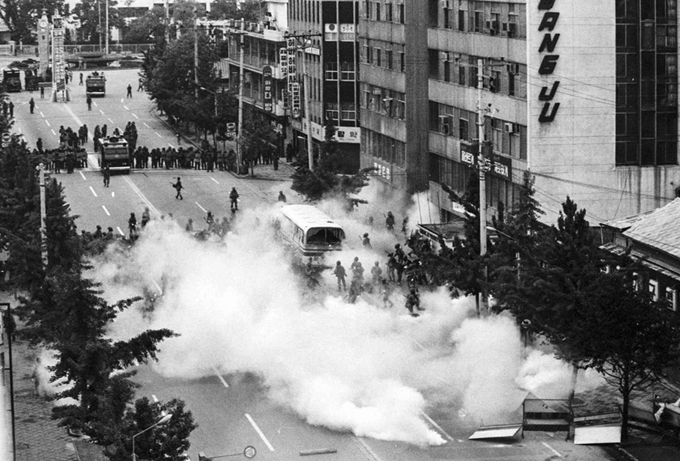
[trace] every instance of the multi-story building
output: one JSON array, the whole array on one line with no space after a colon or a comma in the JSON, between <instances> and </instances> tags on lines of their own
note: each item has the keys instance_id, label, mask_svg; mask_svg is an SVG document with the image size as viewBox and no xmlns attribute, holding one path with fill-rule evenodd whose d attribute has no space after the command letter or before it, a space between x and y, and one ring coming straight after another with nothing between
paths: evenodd
<instances>
[{"instance_id":1,"label":"multi-story building","mask_svg":"<svg viewBox=\"0 0 680 461\"><path fill-rule=\"evenodd\" d=\"M292 119L292 142L297 153L306 152L308 132L312 134L312 149L316 158L320 143L324 141L326 124L332 124L337 130L335 134L336 148L342 160L343 170L354 173L359 167L359 148L361 139L358 107L359 103L358 42L356 33L359 17L358 0L290 0L288 7L289 32L291 36L310 34L298 41L300 51L296 63L298 73L304 68L307 74L308 89L303 88L303 98L307 98L308 114L302 108L301 117Z\"/></svg>"},{"instance_id":2,"label":"multi-story building","mask_svg":"<svg viewBox=\"0 0 680 461\"><path fill-rule=\"evenodd\" d=\"M441 208L443 217L454 208L442 185L462 192L477 157L478 123L483 123L483 141L492 165L487 176L487 200L491 216L501 201L508 207L514 203L526 169L535 175L537 196L552 223L568 194L598 222L648 211L672 200L680 190L680 168L678 164L677 0L609 0L588 1L576 0L364 0L360 2L362 166L376 166L384 182L409 191L429 189L431 200ZM479 71L483 74L481 97L477 88Z\"/></svg>"}]
</instances>

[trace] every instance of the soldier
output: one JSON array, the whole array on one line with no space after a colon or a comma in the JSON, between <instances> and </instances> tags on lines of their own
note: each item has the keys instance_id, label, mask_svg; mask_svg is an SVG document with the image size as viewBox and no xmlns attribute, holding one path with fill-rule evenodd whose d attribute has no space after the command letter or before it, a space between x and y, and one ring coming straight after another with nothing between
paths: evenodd
<instances>
[{"instance_id":1,"label":"soldier","mask_svg":"<svg viewBox=\"0 0 680 461\"><path fill-rule=\"evenodd\" d=\"M416 311L426 310L420 307L420 301L419 296L417 292L414 288L411 288L409 293L406 298L406 307L409 311L412 316L416 317L419 315Z\"/></svg>"},{"instance_id":2,"label":"soldier","mask_svg":"<svg viewBox=\"0 0 680 461\"><path fill-rule=\"evenodd\" d=\"M347 291L346 282L346 269L342 266L341 261L337 261L336 266L333 272L337 279L338 287L339 292L342 284L342 290Z\"/></svg>"},{"instance_id":3,"label":"soldier","mask_svg":"<svg viewBox=\"0 0 680 461\"><path fill-rule=\"evenodd\" d=\"M31 98L29 102L29 107L31 115L32 114L34 113L35 103L33 98Z\"/></svg>"},{"instance_id":4,"label":"soldier","mask_svg":"<svg viewBox=\"0 0 680 461\"><path fill-rule=\"evenodd\" d=\"M235 187L232 187L232 189L229 196L231 203L231 209L234 210L238 210L238 201L239 195Z\"/></svg>"},{"instance_id":5,"label":"soldier","mask_svg":"<svg viewBox=\"0 0 680 461\"><path fill-rule=\"evenodd\" d=\"M183 188L180 177L177 177L177 181L173 185L177 192L175 198L178 199L183 200L183 197L181 191Z\"/></svg>"},{"instance_id":6,"label":"soldier","mask_svg":"<svg viewBox=\"0 0 680 461\"><path fill-rule=\"evenodd\" d=\"M106 165L103 170L103 181L104 187L109 187L110 179L110 169L108 165Z\"/></svg>"}]
</instances>

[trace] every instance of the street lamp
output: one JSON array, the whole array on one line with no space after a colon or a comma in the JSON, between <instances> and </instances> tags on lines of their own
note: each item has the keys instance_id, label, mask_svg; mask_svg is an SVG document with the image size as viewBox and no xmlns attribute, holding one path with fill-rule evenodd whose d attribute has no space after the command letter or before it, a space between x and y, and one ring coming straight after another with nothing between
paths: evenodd
<instances>
[{"instance_id":1,"label":"street lamp","mask_svg":"<svg viewBox=\"0 0 680 461\"><path fill-rule=\"evenodd\" d=\"M135 437L140 435L159 425L167 423L172 417L172 413L169 413L161 418L159 421L143 430L136 434L132 435L132 461L136 461L137 460L135 452Z\"/></svg>"}]
</instances>

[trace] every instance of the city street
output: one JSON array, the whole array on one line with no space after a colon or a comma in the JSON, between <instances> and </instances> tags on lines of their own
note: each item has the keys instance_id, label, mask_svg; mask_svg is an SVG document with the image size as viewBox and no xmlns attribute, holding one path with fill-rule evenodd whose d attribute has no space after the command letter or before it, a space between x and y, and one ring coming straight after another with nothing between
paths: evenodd
<instances>
[{"instance_id":1,"label":"city street","mask_svg":"<svg viewBox=\"0 0 680 461\"><path fill-rule=\"evenodd\" d=\"M215 369L212 375L194 379L169 378L158 374L151 366L141 366L136 380L141 386L136 395L166 401L174 397L184 400L199 426L191 435L191 458L196 459L199 451L211 456L241 453L247 445L257 448L257 459L270 460L288 459L299 456L301 451L314 450L329 451L315 456L319 460L355 461L366 458L370 461L462 460L489 460L494 459L531 461L564 458L586 461L609 459L598 447L578 446L564 440L564 433L527 433L524 440L472 441L467 439L477 428L477 424L463 424L453 403L430 405L422 418L428 427L446 442L438 446L425 446L366 438L308 423L293 411L274 402L267 395L268 384L259 377L248 373L224 374ZM232 187L239 189L241 209L275 202L279 190L283 190L294 201L289 182L236 177L230 173L183 170L145 170L112 177L109 189L103 186L101 174L90 160L90 168L70 174L51 175L64 185L66 197L79 230L94 231L96 225L114 228L119 235L126 235L128 214L135 212L138 222L145 207L149 208L153 219L171 215L183 227L189 217L194 220L196 230L206 227L203 219L209 210L219 219L230 214L228 195ZM78 86L78 71L71 85L71 102L67 103L39 99L39 93L24 92L11 95L16 107L14 132L22 134L31 148L40 136L46 148L57 148L59 125L75 129L86 122L91 134L96 125L108 124L109 133L116 127L123 129L128 121L135 121L139 135L138 145L150 147L177 147L174 133L154 115L153 107L146 94L137 91L137 70L107 71L107 96L96 100L90 113L85 103L84 86ZM184 200L177 200L171 184L180 175L184 184ZM37 97L35 114L29 114L28 103L29 97ZM133 85L133 98L124 98L127 84ZM323 293L330 293L334 287L327 284ZM206 335L202 341L209 342L216 338ZM87 150L92 150L91 139Z\"/></svg>"}]
</instances>

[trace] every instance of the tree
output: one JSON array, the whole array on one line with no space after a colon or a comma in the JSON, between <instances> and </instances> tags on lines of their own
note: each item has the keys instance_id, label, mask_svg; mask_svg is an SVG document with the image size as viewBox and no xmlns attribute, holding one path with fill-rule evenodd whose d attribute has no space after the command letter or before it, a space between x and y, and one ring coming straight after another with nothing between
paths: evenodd
<instances>
[{"instance_id":1,"label":"tree","mask_svg":"<svg viewBox=\"0 0 680 461\"><path fill-rule=\"evenodd\" d=\"M139 434L135 439L135 454L138 459L161 459L173 461L184 461L183 455L191 448L188 439L191 433L197 426L190 411L186 411L184 402L178 399L174 399L165 404L158 404L152 403L145 397L135 401L134 410L128 410L125 417L125 427L113 444L107 448L106 455L113 461L128 461L132 456L132 438L135 434ZM164 415L172 414L171 418L166 424L158 425L140 434L139 433L159 422Z\"/></svg>"},{"instance_id":2,"label":"tree","mask_svg":"<svg viewBox=\"0 0 680 461\"><path fill-rule=\"evenodd\" d=\"M125 28L123 39L125 43L147 43L163 41L165 38L166 25L164 8L155 5L151 10L147 11L143 16L133 19Z\"/></svg>"},{"instance_id":3,"label":"tree","mask_svg":"<svg viewBox=\"0 0 680 461\"><path fill-rule=\"evenodd\" d=\"M259 156L270 156L276 154L277 135L267 117L260 113L249 107L245 112L244 120L241 137L241 150L243 162L252 169Z\"/></svg>"},{"instance_id":4,"label":"tree","mask_svg":"<svg viewBox=\"0 0 680 461\"><path fill-rule=\"evenodd\" d=\"M625 440L628 430L628 418L631 393L636 390L644 390L661 376L664 368L675 362L680 356L680 321L675 314L660 303L652 300L650 294L636 287L634 273L641 273L641 268L629 265L600 276L597 289L591 290L572 320L571 328L563 333L566 337L564 342L577 351L581 359L580 367L585 368L592 367L602 374L607 382L612 385L620 392L622 399L622 433Z\"/></svg>"},{"instance_id":5,"label":"tree","mask_svg":"<svg viewBox=\"0 0 680 461\"><path fill-rule=\"evenodd\" d=\"M37 27L37 21L42 15L44 9L50 19L56 9L62 11L64 0L4 0L2 8L0 8L0 18L7 26L10 32L11 39L18 43L23 41L23 44L36 44L36 36L35 31Z\"/></svg>"},{"instance_id":6,"label":"tree","mask_svg":"<svg viewBox=\"0 0 680 461\"><path fill-rule=\"evenodd\" d=\"M57 361L51 370L55 379L65 378L71 386L57 394L57 398L70 397L78 401L78 405L57 407L54 416L64 418L63 424L69 424L83 429L96 440L103 436L95 431L103 409L108 406L102 403L112 386L112 373L125 370L135 362L143 363L156 357L159 342L174 335L170 330L164 329L145 331L126 341L113 341L106 337L107 328L120 312L129 307L140 298L121 300L111 306L103 299L96 283L82 276L80 269L66 271L56 268L49 272L41 288L29 298L21 298L22 303L16 311L26 323L21 335L35 344L40 344L57 351Z\"/></svg>"},{"instance_id":7,"label":"tree","mask_svg":"<svg viewBox=\"0 0 680 461\"><path fill-rule=\"evenodd\" d=\"M100 42L105 43L106 13L106 7L108 2L109 14L109 30L114 27L121 29L126 27L124 19L120 16L120 10L117 8L118 2L114 0L81 0L73 10L73 14L80 18L81 27L76 31L80 42L96 44Z\"/></svg>"},{"instance_id":8,"label":"tree","mask_svg":"<svg viewBox=\"0 0 680 461\"><path fill-rule=\"evenodd\" d=\"M241 2L239 10L236 0L218 0L211 5L211 10L208 14L208 20L239 19L243 18L247 22L257 22L262 20L262 8L260 2L256 0L245 1Z\"/></svg>"}]
</instances>

